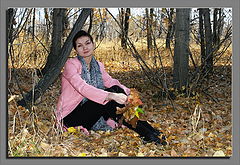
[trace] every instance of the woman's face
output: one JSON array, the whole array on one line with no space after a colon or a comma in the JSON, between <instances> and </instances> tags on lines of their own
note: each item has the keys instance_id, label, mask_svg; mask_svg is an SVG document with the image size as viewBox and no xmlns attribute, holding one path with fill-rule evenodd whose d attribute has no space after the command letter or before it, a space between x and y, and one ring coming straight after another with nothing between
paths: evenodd
<instances>
[{"instance_id":1,"label":"woman's face","mask_svg":"<svg viewBox=\"0 0 240 165\"><path fill-rule=\"evenodd\" d=\"M77 54L83 57L89 57L93 55L94 47L94 45L88 36L83 36L79 38L76 41L76 50Z\"/></svg>"}]
</instances>

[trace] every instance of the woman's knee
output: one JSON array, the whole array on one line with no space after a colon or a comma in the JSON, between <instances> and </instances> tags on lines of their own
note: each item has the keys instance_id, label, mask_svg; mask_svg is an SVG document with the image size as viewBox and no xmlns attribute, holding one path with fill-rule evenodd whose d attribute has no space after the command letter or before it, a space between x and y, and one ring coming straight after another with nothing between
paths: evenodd
<instances>
[{"instance_id":1,"label":"woman's knee","mask_svg":"<svg viewBox=\"0 0 240 165\"><path fill-rule=\"evenodd\" d=\"M105 90L109 92L122 93L126 94L124 90L120 87L116 85L115 85L111 87L106 89Z\"/></svg>"}]
</instances>

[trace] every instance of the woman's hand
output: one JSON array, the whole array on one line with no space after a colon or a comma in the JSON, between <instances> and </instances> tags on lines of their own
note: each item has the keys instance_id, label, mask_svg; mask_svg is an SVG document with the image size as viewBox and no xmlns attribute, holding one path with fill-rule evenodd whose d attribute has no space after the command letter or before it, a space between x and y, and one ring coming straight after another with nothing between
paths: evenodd
<instances>
[{"instance_id":1,"label":"woman's hand","mask_svg":"<svg viewBox=\"0 0 240 165\"><path fill-rule=\"evenodd\" d=\"M111 93L113 92L109 93L108 98L107 96L107 100L113 100L120 104L126 104L127 102L127 98L128 98L125 94L121 93Z\"/></svg>"}]
</instances>

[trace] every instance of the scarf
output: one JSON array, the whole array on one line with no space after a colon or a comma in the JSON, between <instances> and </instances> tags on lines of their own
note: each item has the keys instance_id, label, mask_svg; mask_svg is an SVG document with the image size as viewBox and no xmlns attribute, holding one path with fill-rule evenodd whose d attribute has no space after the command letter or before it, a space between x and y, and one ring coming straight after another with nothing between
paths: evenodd
<instances>
[{"instance_id":1,"label":"scarf","mask_svg":"<svg viewBox=\"0 0 240 165\"><path fill-rule=\"evenodd\" d=\"M93 55L90 64L90 70L89 70L87 65L85 61L82 56L77 56L82 65L82 69L81 74L82 79L86 81L86 83L100 89L105 89L103 83L102 74L100 70L100 67L98 63L94 57ZM88 99L86 98L84 98L81 103L81 105L85 103Z\"/></svg>"},{"instance_id":2,"label":"scarf","mask_svg":"<svg viewBox=\"0 0 240 165\"><path fill-rule=\"evenodd\" d=\"M88 69L88 67L83 57L82 57L78 55L77 57L81 63L82 65L81 78L87 82L85 83L89 83L88 84L100 89L105 89L105 88L103 84L102 74L100 70L100 67L97 61L93 55L90 64L90 69ZM111 130L113 129L109 126L107 124L103 117L101 117L93 126L91 129L96 131L97 130L101 130L105 131L107 130ZM80 104L83 105L88 99L84 97Z\"/></svg>"}]
</instances>

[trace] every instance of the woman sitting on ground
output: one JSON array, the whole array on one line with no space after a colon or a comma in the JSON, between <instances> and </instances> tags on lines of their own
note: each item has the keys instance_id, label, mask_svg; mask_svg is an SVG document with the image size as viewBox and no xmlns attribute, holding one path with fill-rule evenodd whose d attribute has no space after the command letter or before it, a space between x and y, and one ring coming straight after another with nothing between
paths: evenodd
<instances>
[{"instance_id":1,"label":"woman sitting on ground","mask_svg":"<svg viewBox=\"0 0 240 165\"><path fill-rule=\"evenodd\" d=\"M61 95L59 96L56 113L58 122L63 124L65 128L80 126L86 133L90 130L111 130L116 127L117 124L122 115L120 114L116 114L116 108L118 107L122 108L127 104L128 96L130 93L130 89L121 84L117 79L113 79L106 71L103 64L95 59L94 54L94 50L95 46L91 35L81 29L73 38L72 43L77 55L75 58L68 59L64 67L64 70L62 74L61 91ZM152 127L148 122L139 120L135 128L125 121L122 122L123 125L135 131L147 142L154 142L157 144L161 144L161 140L157 136L161 133Z\"/></svg>"}]
</instances>

